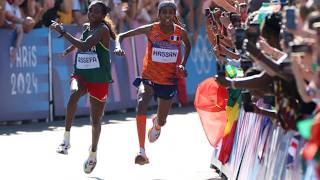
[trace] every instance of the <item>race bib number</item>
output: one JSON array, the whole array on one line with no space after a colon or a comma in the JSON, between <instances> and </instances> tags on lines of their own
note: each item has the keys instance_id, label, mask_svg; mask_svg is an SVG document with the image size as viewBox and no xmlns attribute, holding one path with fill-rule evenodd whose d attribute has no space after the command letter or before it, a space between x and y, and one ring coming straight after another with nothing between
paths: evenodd
<instances>
[{"instance_id":1,"label":"race bib number","mask_svg":"<svg viewBox=\"0 0 320 180\"><path fill-rule=\"evenodd\" d=\"M99 60L97 54L95 53L91 53L91 52L89 53L79 53L77 54L76 63L76 68L79 69L92 69L99 68L100 66Z\"/></svg>"},{"instance_id":2,"label":"race bib number","mask_svg":"<svg viewBox=\"0 0 320 180\"><path fill-rule=\"evenodd\" d=\"M178 55L178 50L176 49L168 49L153 47L152 50L152 61L163 63L175 63L177 61Z\"/></svg>"}]
</instances>

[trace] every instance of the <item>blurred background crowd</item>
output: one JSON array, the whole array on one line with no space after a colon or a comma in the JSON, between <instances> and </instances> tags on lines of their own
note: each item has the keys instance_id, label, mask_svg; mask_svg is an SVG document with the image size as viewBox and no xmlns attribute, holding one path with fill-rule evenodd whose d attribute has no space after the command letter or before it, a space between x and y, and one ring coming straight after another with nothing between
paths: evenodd
<instances>
[{"instance_id":1,"label":"blurred background crowd","mask_svg":"<svg viewBox=\"0 0 320 180\"><path fill-rule=\"evenodd\" d=\"M81 26L83 23L88 22L87 13L90 0L0 0L0 29L13 29L18 33L10 51L11 60L15 61L16 52L21 43L24 33L28 33L35 28L48 27L51 23L52 20L65 24L69 24L77 26ZM136 23L145 24L153 22L157 20L157 7L160 0L103 0L112 10L109 15L116 27L117 32L120 33L130 28L134 27ZM193 43L197 40L201 23L203 18L203 11L205 2L210 0L174 0L178 6L178 9L177 15L188 31Z\"/></svg>"},{"instance_id":2,"label":"blurred background crowd","mask_svg":"<svg viewBox=\"0 0 320 180\"><path fill-rule=\"evenodd\" d=\"M24 32L28 32L34 28L47 27L51 24L51 20L67 24L81 25L88 21L86 14L87 14L88 8L90 1L86 0L0 0L0 28L22 29ZM118 32L122 31L125 25L132 26L133 21L137 21L142 24L146 24L157 20L157 7L160 0L102 0L112 9L110 16L114 23L116 24ZM175 0L175 1L179 8L178 16L182 19L191 34L197 37L199 26L203 17L201 13L204 1L196 0Z\"/></svg>"}]
</instances>

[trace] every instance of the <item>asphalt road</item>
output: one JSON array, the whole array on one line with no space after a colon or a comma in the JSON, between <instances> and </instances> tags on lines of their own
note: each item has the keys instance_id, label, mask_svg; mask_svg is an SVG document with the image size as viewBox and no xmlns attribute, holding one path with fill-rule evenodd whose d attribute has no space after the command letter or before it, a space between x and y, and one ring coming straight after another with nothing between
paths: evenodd
<instances>
[{"instance_id":1,"label":"asphalt road","mask_svg":"<svg viewBox=\"0 0 320 180\"><path fill-rule=\"evenodd\" d=\"M96 167L92 173L88 175L83 172L83 162L87 157L91 139L91 127L89 123L89 118L77 118L71 131L71 148L68 155L57 154L55 151L58 145L62 140L64 129L64 120L55 121L51 123L35 123L19 125L0 126L0 180L80 180L84 179L103 180L210 180L219 179L212 169L210 169L210 162L212 149L207 140L203 131L198 115L192 107L184 108L173 108L168 119L166 126L162 129L162 133L159 139L155 143L151 144L146 140L146 151L150 161L150 164L142 166L134 164L134 158L139 149L135 123L135 113L133 112L118 114L106 114L103 119L103 125L98 150L98 162ZM151 120L148 118L147 127L151 126Z\"/></svg>"}]
</instances>

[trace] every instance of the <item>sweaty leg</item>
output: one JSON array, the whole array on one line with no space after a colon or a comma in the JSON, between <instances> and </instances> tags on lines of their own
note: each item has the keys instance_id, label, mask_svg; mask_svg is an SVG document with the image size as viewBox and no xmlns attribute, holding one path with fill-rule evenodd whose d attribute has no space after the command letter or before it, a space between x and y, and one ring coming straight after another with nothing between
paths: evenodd
<instances>
[{"instance_id":1,"label":"sweaty leg","mask_svg":"<svg viewBox=\"0 0 320 180\"><path fill-rule=\"evenodd\" d=\"M67 107L65 121L65 130L64 134L63 141L58 147L57 152L63 154L68 154L68 150L71 146L70 145L70 131L74 117L77 106L78 101L82 95L86 94L86 89L82 86L80 86L79 89L71 94L68 102Z\"/></svg>"},{"instance_id":2,"label":"sweaty leg","mask_svg":"<svg viewBox=\"0 0 320 180\"><path fill-rule=\"evenodd\" d=\"M77 104L81 96L84 96L82 95L86 94L86 89L82 86L80 86L78 90L71 94L68 102L67 107L65 121L65 131L70 131L75 114L77 106Z\"/></svg>"},{"instance_id":3,"label":"sweaty leg","mask_svg":"<svg viewBox=\"0 0 320 180\"><path fill-rule=\"evenodd\" d=\"M153 96L154 92L153 87L152 87L148 85L144 85L142 82L139 87L138 95L137 100L138 101L137 108L137 114L136 119L137 127L139 142L139 147L140 147L138 155L135 158L135 164L143 165L149 163L149 161L145 152L145 142L146 122L146 115L148 104L151 99Z\"/></svg>"},{"instance_id":4,"label":"sweaty leg","mask_svg":"<svg viewBox=\"0 0 320 180\"><path fill-rule=\"evenodd\" d=\"M105 102L100 101L95 98L90 96L90 110L92 129L92 141L91 150L92 152L96 152L101 130L101 121L104 110L105 104Z\"/></svg>"},{"instance_id":5,"label":"sweaty leg","mask_svg":"<svg viewBox=\"0 0 320 180\"><path fill-rule=\"evenodd\" d=\"M159 126L164 126L166 122L166 119L168 115L171 108L172 103L172 99L169 100L158 98L158 102L157 117L157 122Z\"/></svg>"},{"instance_id":6,"label":"sweaty leg","mask_svg":"<svg viewBox=\"0 0 320 180\"><path fill-rule=\"evenodd\" d=\"M152 87L148 85L145 85L141 83L140 87L139 85L139 90L137 100L138 101L137 108L137 114L136 118L137 128L139 140L139 146L140 148L144 148L145 146L145 141L146 123L146 114L148 106L148 105L154 94L154 91Z\"/></svg>"}]
</instances>

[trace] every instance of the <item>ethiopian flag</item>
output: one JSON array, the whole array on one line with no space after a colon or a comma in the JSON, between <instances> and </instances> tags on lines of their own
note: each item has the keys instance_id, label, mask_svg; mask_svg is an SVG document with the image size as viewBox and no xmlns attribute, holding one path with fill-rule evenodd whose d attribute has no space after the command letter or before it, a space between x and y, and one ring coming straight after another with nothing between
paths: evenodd
<instances>
[{"instance_id":1,"label":"ethiopian flag","mask_svg":"<svg viewBox=\"0 0 320 180\"><path fill-rule=\"evenodd\" d=\"M235 89L229 88L228 91L228 102L226 108L226 112L227 122L224 131L220 153L218 158L221 163L224 164L228 162L232 149L234 142L234 137L236 132L238 119L239 118L240 110L240 106L242 98L241 97L241 90L239 89ZM229 78L233 78L237 77L241 73L242 76L243 72L230 65L226 65L226 74Z\"/></svg>"}]
</instances>

